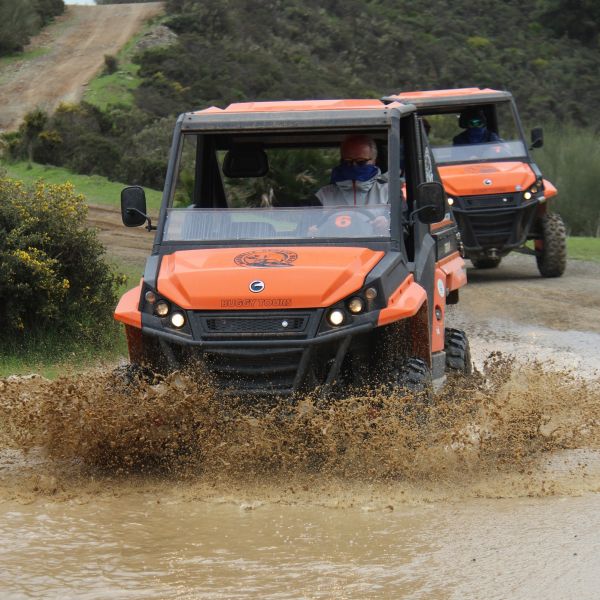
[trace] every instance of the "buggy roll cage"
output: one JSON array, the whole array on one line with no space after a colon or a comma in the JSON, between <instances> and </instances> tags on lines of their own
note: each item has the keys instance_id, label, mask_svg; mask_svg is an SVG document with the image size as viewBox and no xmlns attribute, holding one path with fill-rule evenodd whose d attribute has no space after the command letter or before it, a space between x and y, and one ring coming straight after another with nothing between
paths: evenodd
<instances>
[{"instance_id":1,"label":"buggy roll cage","mask_svg":"<svg viewBox=\"0 0 600 600\"><path fill-rule=\"evenodd\" d=\"M419 125L415 106L408 103L392 102L385 104L377 100L355 101L356 106L339 109L333 102L330 108L309 108L307 102L263 103L261 107L251 110L245 109L246 105L232 105L226 109L211 108L200 111L181 114L176 121L155 239L152 252L157 254L162 243L168 209L172 204L176 180L179 169L184 136L190 134L264 134L268 133L275 134L305 133L310 134L343 132L348 133L374 130L387 133L387 165L399 165L401 156L400 145L401 120L412 116L412 126L405 126L404 135L412 138L411 143L415 151L416 160L411 163L412 172L407 173L407 186L412 185L412 195L416 194L416 185L410 183L418 181L418 170L423 171L424 153L419 140ZM388 169L389 177L388 185L391 211L390 240L392 250L400 251L403 247L401 220L401 201L402 195L399 169ZM196 161L198 168L206 167L206 155ZM326 104L317 100L314 106ZM220 188L213 183L213 191Z\"/></svg>"}]
</instances>

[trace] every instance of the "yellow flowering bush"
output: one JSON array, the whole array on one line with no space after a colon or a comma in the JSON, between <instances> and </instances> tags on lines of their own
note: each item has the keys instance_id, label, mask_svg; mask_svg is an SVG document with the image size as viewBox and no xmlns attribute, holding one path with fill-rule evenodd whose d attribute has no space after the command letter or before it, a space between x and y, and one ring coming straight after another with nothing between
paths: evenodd
<instances>
[{"instance_id":1,"label":"yellow flowering bush","mask_svg":"<svg viewBox=\"0 0 600 600\"><path fill-rule=\"evenodd\" d=\"M75 194L72 184L50 185L40 182L31 188L21 182L0 176L0 317L6 334L13 339L50 330L92 338L112 320L112 314L117 298L117 289L121 279L105 261L105 250L97 238L95 231L86 227L85 221L87 209L83 196Z\"/></svg>"}]
</instances>

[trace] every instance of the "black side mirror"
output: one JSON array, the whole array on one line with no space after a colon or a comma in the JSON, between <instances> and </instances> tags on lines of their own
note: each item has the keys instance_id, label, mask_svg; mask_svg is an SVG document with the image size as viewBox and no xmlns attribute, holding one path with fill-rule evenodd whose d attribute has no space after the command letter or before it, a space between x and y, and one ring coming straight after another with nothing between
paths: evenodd
<instances>
[{"instance_id":1,"label":"black side mirror","mask_svg":"<svg viewBox=\"0 0 600 600\"><path fill-rule=\"evenodd\" d=\"M418 215L418 218L422 223L429 224L435 223L443 220L446 213L446 195L442 184L436 181L420 183L417 188L416 209L412 215Z\"/></svg>"},{"instance_id":2,"label":"black side mirror","mask_svg":"<svg viewBox=\"0 0 600 600\"><path fill-rule=\"evenodd\" d=\"M531 131L531 144L530 149L537 148L541 148L544 142L543 135L543 128L533 128Z\"/></svg>"},{"instance_id":3,"label":"black side mirror","mask_svg":"<svg viewBox=\"0 0 600 600\"><path fill-rule=\"evenodd\" d=\"M146 201L144 189L139 186L130 186L122 190L121 195L121 206L122 220L125 226L130 227L137 227L143 225L148 221L150 224L150 220L146 213Z\"/></svg>"}]
</instances>

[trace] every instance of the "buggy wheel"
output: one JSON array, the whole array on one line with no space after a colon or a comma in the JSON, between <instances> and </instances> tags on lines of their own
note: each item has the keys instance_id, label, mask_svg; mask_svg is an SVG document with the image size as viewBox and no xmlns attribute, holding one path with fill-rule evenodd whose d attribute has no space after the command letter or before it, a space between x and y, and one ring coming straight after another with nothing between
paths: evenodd
<instances>
[{"instance_id":1,"label":"buggy wheel","mask_svg":"<svg viewBox=\"0 0 600 600\"><path fill-rule=\"evenodd\" d=\"M478 269L488 269L497 268L501 261L501 257L494 257L496 258L488 257L482 257L478 258L472 258L470 259L474 267Z\"/></svg>"},{"instance_id":2,"label":"buggy wheel","mask_svg":"<svg viewBox=\"0 0 600 600\"><path fill-rule=\"evenodd\" d=\"M566 231L564 223L561 217L556 213L548 213L540 219L540 227L542 238L536 242L536 249L537 253L536 257L538 269L540 273L543 277L559 277L564 273L566 266Z\"/></svg>"},{"instance_id":3,"label":"buggy wheel","mask_svg":"<svg viewBox=\"0 0 600 600\"><path fill-rule=\"evenodd\" d=\"M402 364L400 368L395 371L395 388L398 394L406 398L407 402L402 408L403 419L408 419L420 426L426 424L429 418L429 412L433 399L433 385L431 371L426 362L419 358L412 357L405 360Z\"/></svg>"},{"instance_id":4,"label":"buggy wheel","mask_svg":"<svg viewBox=\"0 0 600 600\"><path fill-rule=\"evenodd\" d=\"M425 398L429 399L432 392L432 380L431 371L427 364L422 359L413 357L405 360L401 367L395 371L396 379L395 383L397 388L402 391L407 391L415 395L421 395Z\"/></svg>"},{"instance_id":5,"label":"buggy wheel","mask_svg":"<svg viewBox=\"0 0 600 600\"><path fill-rule=\"evenodd\" d=\"M130 363L118 367L113 370L112 373L114 380L125 387L133 387L141 382L147 383L154 385L160 382L163 378L160 374L156 373L153 369L145 365L141 365L136 363Z\"/></svg>"},{"instance_id":6,"label":"buggy wheel","mask_svg":"<svg viewBox=\"0 0 600 600\"><path fill-rule=\"evenodd\" d=\"M472 373L472 366L469 342L467 337L464 331L458 329L446 328L445 334L446 369L450 372L456 372L468 375Z\"/></svg>"}]
</instances>

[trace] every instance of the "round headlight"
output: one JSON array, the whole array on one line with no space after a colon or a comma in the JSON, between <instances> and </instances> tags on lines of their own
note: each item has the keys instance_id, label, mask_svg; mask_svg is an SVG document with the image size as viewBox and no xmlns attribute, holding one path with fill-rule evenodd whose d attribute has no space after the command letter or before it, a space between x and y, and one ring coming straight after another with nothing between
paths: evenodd
<instances>
[{"instance_id":1,"label":"round headlight","mask_svg":"<svg viewBox=\"0 0 600 600\"><path fill-rule=\"evenodd\" d=\"M368 300L373 300L377 297L377 293L378 293L376 288L371 287L371 288L366 289L365 294L365 295Z\"/></svg>"},{"instance_id":2,"label":"round headlight","mask_svg":"<svg viewBox=\"0 0 600 600\"><path fill-rule=\"evenodd\" d=\"M531 192L527 191L524 194L524 198L527 200L531 199L532 195Z\"/></svg>"},{"instance_id":3,"label":"round headlight","mask_svg":"<svg viewBox=\"0 0 600 600\"><path fill-rule=\"evenodd\" d=\"M447 200L449 206L452 206L454 203L454 199L452 197L448 197Z\"/></svg>"},{"instance_id":4,"label":"round headlight","mask_svg":"<svg viewBox=\"0 0 600 600\"><path fill-rule=\"evenodd\" d=\"M145 299L148 303L153 304L155 303L157 299L156 295L153 291L149 290L148 290L145 295Z\"/></svg>"},{"instance_id":5,"label":"round headlight","mask_svg":"<svg viewBox=\"0 0 600 600\"><path fill-rule=\"evenodd\" d=\"M161 300L155 304L155 313L160 317L165 317L168 315L169 311L169 307L168 303L163 300Z\"/></svg>"},{"instance_id":6,"label":"round headlight","mask_svg":"<svg viewBox=\"0 0 600 600\"><path fill-rule=\"evenodd\" d=\"M356 314L363 312L365 305L364 301L359 297L354 297L349 300L348 304L348 308L351 313Z\"/></svg>"},{"instance_id":7,"label":"round headlight","mask_svg":"<svg viewBox=\"0 0 600 600\"><path fill-rule=\"evenodd\" d=\"M185 324L185 316L180 312L175 312L170 316L170 321L173 327L178 328L182 328Z\"/></svg>"},{"instance_id":8,"label":"round headlight","mask_svg":"<svg viewBox=\"0 0 600 600\"><path fill-rule=\"evenodd\" d=\"M344 321L344 314L340 309L335 309L328 313L328 320L331 325L336 326L341 325Z\"/></svg>"}]
</instances>

